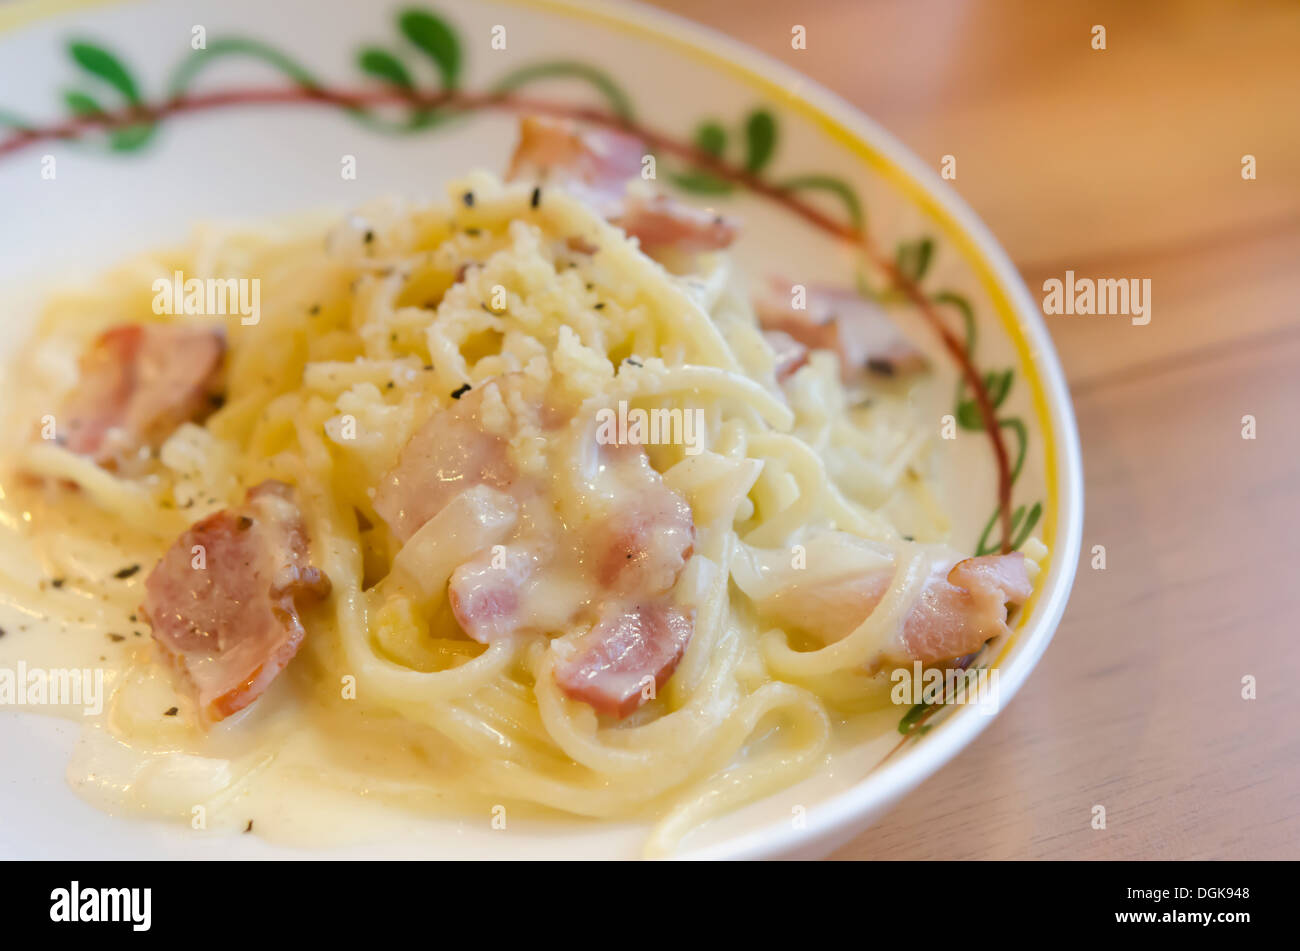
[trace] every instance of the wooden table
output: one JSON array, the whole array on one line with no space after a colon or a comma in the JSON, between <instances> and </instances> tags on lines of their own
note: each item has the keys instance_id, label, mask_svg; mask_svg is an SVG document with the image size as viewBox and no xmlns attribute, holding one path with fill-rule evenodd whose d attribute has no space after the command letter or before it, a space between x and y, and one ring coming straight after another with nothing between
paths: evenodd
<instances>
[{"instance_id":1,"label":"wooden table","mask_svg":"<svg viewBox=\"0 0 1300 951\"><path fill-rule=\"evenodd\" d=\"M1071 268L1081 276L1152 279L1152 320L1146 327L1115 319L1047 318L1074 393L1086 471L1084 553L1073 594L1054 643L1020 694L976 742L866 834L841 846L836 858L1300 858L1300 5L1292 2L962 2L958 0L825 0L795 5L774 0L660 0L659 6L692 17L780 59L844 96L937 166L945 153L957 156L957 189L1005 245L1032 291ZM808 50L790 49L793 24L807 27ZM1242 180L1242 157L1256 156L1257 180ZM1107 50L1092 50L1091 29L1106 26ZM1106 570L1091 568L1094 545L1106 546ZM1106 807L1106 829L1092 829L1093 806ZM1256 420L1257 439L1241 438L1245 415ZM1242 699L1246 676L1257 681L1257 699Z\"/></svg>"}]
</instances>

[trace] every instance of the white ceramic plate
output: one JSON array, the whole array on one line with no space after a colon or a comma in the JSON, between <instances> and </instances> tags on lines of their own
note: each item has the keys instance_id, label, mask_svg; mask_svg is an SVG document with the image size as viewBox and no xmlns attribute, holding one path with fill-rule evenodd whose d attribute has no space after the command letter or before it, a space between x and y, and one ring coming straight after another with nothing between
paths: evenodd
<instances>
[{"instance_id":1,"label":"white ceramic plate","mask_svg":"<svg viewBox=\"0 0 1300 951\"><path fill-rule=\"evenodd\" d=\"M529 97L631 112L639 123L689 143L706 121L725 130L729 158L754 158L763 183L803 182L796 192L834 220L849 223L860 210L879 246L931 247L921 284L929 295L955 295L968 303L976 333L972 362L1009 383L997 414L1013 460L1024 456L1012 488L1017 537L1032 532L1051 548L1048 569L1011 638L992 653L1004 707L1045 650L1067 601L1080 541L1082 496L1077 434L1065 382L1035 304L994 239L936 174L869 120L792 71L697 26L637 7L581 4L569 0L429 1L426 9L448 27L440 62L404 37L397 5L318 0L94 3L73 1L0 7L0 124L69 130L66 90L79 90L111 111L132 99L154 105L181 91L201 103L106 141L102 133L22 142L0 126L0 198L7 224L0 232L0 286L6 287L5 348L27 333L15 286L94 272L131 253L183 237L193 222L208 219L255 219L308 209L353 206L378 195L432 196L471 165L500 169L513 143L514 116L490 108L427 128L399 113L385 128L336 106L275 93L271 101L245 102L247 90L292 91L291 70L304 68L321 87L376 91L384 86L358 67L363 47L386 49L401 60L418 86L432 90L449 73L464 91L485 91L512 75ZM933 729L903 743L897 733L848 748L804 783L718 819L686 842L687 857L815 856L846 842L969 743L990 719L969 706L938 719ZM0 855L51 857L207 857L303 855L249 836L198 834L172 825L106 816L77 800L62 779L76 727L64 721L7 713L1 716ZM509 837L465 821L418 820L401 836L315 854L366 856L517 857L637 855L645 828L631 823L564 822L512 827ZM782 206L747 189L701 194L695 196L745 219L737 256L750 274L797 274L801 280L853 284L856 258L847 247ZM953 447L954 544L974 550L995 544L996 473L986 434L962 425ZM912 334L936 356L941 411L969 421L955 393L956 371L925 326ZM969 334L958 305L946 304L958 333ZM348 155L356 160L356 179L339 174ZM97 50L109 52L126 79Z\"/></svg>"}]
</instances>

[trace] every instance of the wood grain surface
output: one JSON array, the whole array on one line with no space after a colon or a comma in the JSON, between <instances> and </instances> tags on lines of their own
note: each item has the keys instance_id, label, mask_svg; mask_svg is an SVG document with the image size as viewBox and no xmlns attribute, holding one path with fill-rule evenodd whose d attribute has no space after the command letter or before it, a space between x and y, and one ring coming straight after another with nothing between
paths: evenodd
<instances>
[{"instance_id":1,"label":"wood grain surface","mask_svg":"<svg viewBox=\"0 0 1300 951\"><path fill-rule=\"evenodd\" d=\"M656 5L709 25L791 65L871 115L937 168L944 153L957 157L956 187L1006 247L1036 297L1049 277L1150 278L1152 319L1146 327L1115 318L1048 317L1048 324L1071 383L1083 448L1087 515L1077 584L1055 640L1025 687L979 739L871 830L839 848L836 858L1300 858L1300 258L1300 4L1293 2L1143 2L900 0L660 0ZM791 50L792 25L806 26L808 49ZM1257 180L1242 180L1242 157L1256 156ZM1106 26L1107 50L1092 50L1091 29ZM1241 438L1245 415L1256 419L1257 439ZM1105 546L1106 569L1091 567L1095 545ZM1091 827L1096 805L1106 807L1106 829ZM1247 676L1257 680L1257 698L1242 699Z\"/></svg>"}]
</instances>

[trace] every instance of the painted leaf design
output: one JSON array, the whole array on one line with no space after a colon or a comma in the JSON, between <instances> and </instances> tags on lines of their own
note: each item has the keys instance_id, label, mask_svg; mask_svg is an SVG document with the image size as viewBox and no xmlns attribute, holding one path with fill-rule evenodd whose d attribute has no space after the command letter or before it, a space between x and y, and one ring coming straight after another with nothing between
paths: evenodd
<instances>
[{"instance_id":1,"label":"painted leaf design","mask_svg":"<svg viewBox=\"0 0 1300 951\"><path fill-rule=\"evenodd\" d=\"M865 223L865 217L860 201L852 187L842 180L833 176L817 174L811 174L792 178L780 183L779 187L786 191L812 190L829 192L840 200L848 213L851 225L857 230L863 230Z\"/></svg>"},{"instance_id":2,"label":"painted leaf design","mask_svg":"<svg viewBox=\"0 0 1300 951\"><path fill-rule=\"evenodd\" d=\"M715 157L720 157L725 150L727 139L726 131L719 123L712 121L702 122L697 128L694 137L695 145L702 151Z\"/></svg>"},{"instance_id":3,"label":"painted leaf design","mask_svg":"<svg viewBox=\"0 0 1300 951\"><path fill-rule=\"evenodd\" d=\"M146 122L113 129L108 132L108 144L113 151L122 152L133 151L145 145L152 137L156 128L156 123ZM94 97L82 91L73 89L64 92L64 100L70 111L77 117L103 116L106 112Z\"/></svg>"},{"instance_id":4,"label":"painted leaf design","mask_svg":"<svg viewBox=\"0 0 1300 951\"><path fill-rule=\"evenodd\" d=\"M746 168L751 174L755 174L768 164L774 152L777 137L776 122L771 113L764 110L756 110L749 115L745 128L747 149Z\"/></svg>"},{"instance_id":5,"label":"painted leaf design","mask_svg":"<svg viewBox=\"0 0 1300 951\"><path fill-rule=\"evenodd\" d=\"M493 92L508 92L535 81L558 78L572 78L588 83L605 98L609 107L619 118L630 121L633 117L633 107L630 97L612 78L609 74L585 63L571 60L556 60L529 64L509 73L494 84Z\"/></svg>"},{"instance_id":6,"label":"painted leaf design","mask_svg":"<svg viewBox=\"0 0 1300 951\"><path fill-rule=\"evenodd\" d=\"M957 421L962 428L969 430L983 430L982 414L977 402L973 399L966 399L959 404L956 416Z\"/></svg>"},{"instance_id":7,"label":"painted leaf design","mask_svg":"<svg viewBox=\"0 0 1300 951\"><path fill-rule=\"evenodd\" d=\"M454 32L445 21L423 10L411 8L402 12L398 21L401 32L435 62L439 70L444 88L451 89L456 87L459 77L461 62L460 44Z\"/></svg>"},{"instance_id":8,"label":"painted leaf design","mask_svg":"<svg viewBox=\"0 0 1300 951\"><path fill-rule=\"evenodd\" d=\"M64 93L64 100L70 111L78 117L82 117L102 114L104 110L92 96L79 90L69 90Z\"/></svg>"},{"instance_id":9,"label":"painted leaf design","mask_svg":"<svg viewBox=\"0 0 1300 951\"><path fill-rule=\"evenodd\" d=\"M151 139L155 132L157 127L155 123L144 123L113 130L109 135L109 144L114 151L123 152L133 151L142 147Z\"/></svg>"},{"instance_id":10,"label":"painted leaf design","mask_svg":"<svg viewBox=\"0 0 1300 951\"><path fill-rule=\"evenodd\" d=\"M69 46L70 55L81 68L113 85L131 104L138 105L141 100L134 80L123 64L109 51L96 45L84 42L74 41Z\"/></svg>"},{"instance_id":11,"label":"painted leaf design","mask_svg":"<svg viewBox=\"0 0 1300 951\"><path fill-rule=\"evenodd\" d=\"M713 195L726 194L732 190L731 183L704 171L690 171L670 174L670 179L675 186L689 193L704 195Z\"/></svg>"},{"instance_id":12,"label":"painted leaf design","mask_svg":"<svg viewBox=\"0 0 1300 951\"><path fill-rule=\"evenodd\" d=\"M414 83L408 71L398 58L385 50L373 47L364 49L359 53L358 62L361 69L368 74L403 89L409 90L414 88Z\"/></svg>"},{"instance_id":13,"label":"painted leaf design","mask_svg":"<svg viewBox=\"0 0 1300 951\"><path fill-rule=\"evenodd\" d=\"M944 291L934 296L933 301L938 304L946 304L957 308L962 316L965 328L966 352L969 356L973 356L977 339L977 331L973 307L965 297L952 291Z\"/></svg>"},{"instance_id":14,"label":"painted leaf design","mask_svg":"<svg viewBox=\"0 0 1300 951\"><path fill-rule=\"evenodd\" d=\"M1001 373L994 372L986 373L983 382L990 401L994 409L999 408L1009 394L1014 378L1014 369L1008 369ZM983 417L977 401L973 398L960 400L956 416L960 425L967 429L978 430L984 428Z\"/></svg>"},{"instance_id":15,"label":"painted leaf design","mask_svg":"<svg viewBox=\"0 0 1300 951\"><path fill-rule=\"evenodd\" d=\"M924 720L933 710L934 705L922 702L911 707L901 719L898 725L898 732L906 736L923 734L930 729L929 725L925 724Z\"/></svg>"},{"instance_id":16,"label":"painted leaf design","mask_svg":"<svg viewBox=\"0 0 1300 951\"><path fill-rule=\"evenodd\" d=\"M1014 376L1014 370L1009 368L1001 374L994 372L987 374L985 378L985 386L994 409L999 407L1004 401L1010 390Z\"/></svg>"},{"instance_id":17,"label":"painted leaf design","mask_svg":"<svg viewBox=\"0 0 1300 951\"><path fill-rule=\"evenodd\" d=\"M898 245L895 263L900 273L906 278L915 283L920 281L928 270L932 259L934 243L929 236L909 242L903 242Z\"/></svg>"},{"instance_id":18,"label":"painted leaf design","mask_svg":"<svg viewBox=\"0 0 1300 951\"><path fill-rule=\"evenodd\" d=\"M1024 523L1019 532L1012 541L1013 548L1018 549L1022 546L1027 539L1039 520L1042 514L1042 506L1041 502L1036 502L1030 510L1028 515Z\"/></svg>"}]
</instances>

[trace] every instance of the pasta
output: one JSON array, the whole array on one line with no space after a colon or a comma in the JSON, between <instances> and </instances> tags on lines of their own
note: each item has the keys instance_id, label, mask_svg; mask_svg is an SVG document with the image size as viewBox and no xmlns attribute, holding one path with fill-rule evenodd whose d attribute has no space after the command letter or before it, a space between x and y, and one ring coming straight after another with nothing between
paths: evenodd
<instances>
[{"instance_id":1,"label":"pasta","mask_svg":"<svg viewBox=\"0 0 1300 951\"><path fill-rule=\"evenodd\" d=\"M155 713L159 665L142 638L124 661L101 731L106 741L207 763L183 790L169 767L132 765L136 806L177 816L198 800L221 812L259 777L309 770L316 782L417 810L476 810L499 802L596 818L653 818L648 852L664 855L709 818L804 778L827 758L837 721L889 704L891 652L957 560L945 546L949 527L931 482L930 429L914 418L903 386L845 382L834 354L816 348L788 375L725 252L657 261L579 194L474 175L449 187L445 205L376 204L341 221L199 231L187 249L140 260L52 306L14 380L24 426L46 414L75 382L74 359L104 329L126 319L209 328L219 318L154 315L151 299L158 275L259 281L259 319L225 318L223 405L174 429L155 452L110 466L48 439L29 440L15 457L6 500L9 538L24 537L50 572L72 575L95 609L85 627L111 625L142 596L96 568L95 555L152 566L186 528L233 506L265 479L294 487L313 563L332 590L302 609L302 652L259 702L215 725L190 706L163 722ZM575 525L612 525L644 492L664 492L688 506L691 536L663 598L690 620L689 639L662 683L643 677L616 716L596 707L564 679L597 627L600 564ZM542 488L523 496L488 479L467 487L420 524L404 525L417 501L391 502L423 428L437 412L500 438L514 478ZM468 637L453 583L474 559L520 553L534 537L550 546L528 564L549 574L527 591L529 622L506 636ZM619 469L597 435L601 413L664 420L669 441L647 446L632 490L600 482ZM865 614L826 642L782 613L792 600L814 617L846 578L882 578L878 591L853 595ZM65 597L69 590L37 592L38 573L3 567L9 600ZM672 521L651 523L650 535L672 534Z\"/></svg>"}]
</instances>

